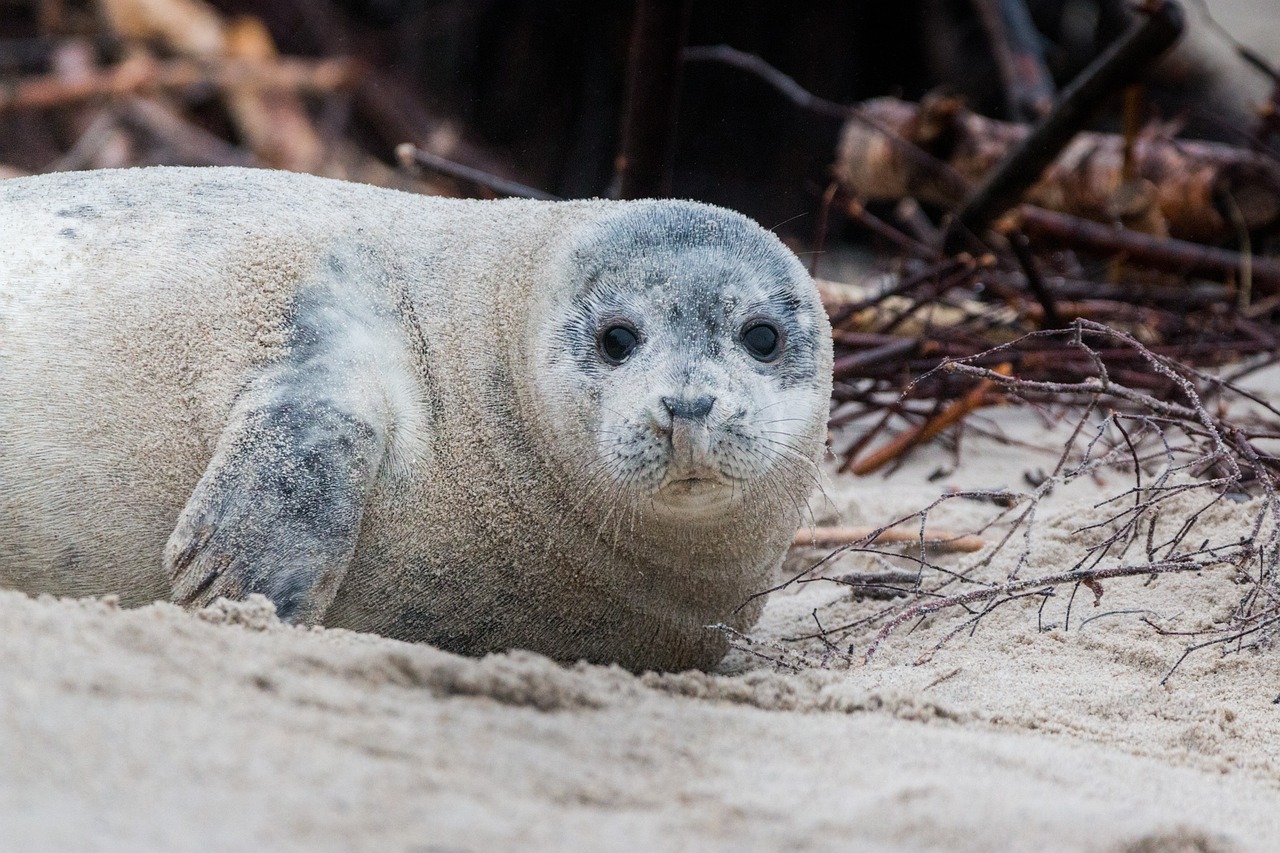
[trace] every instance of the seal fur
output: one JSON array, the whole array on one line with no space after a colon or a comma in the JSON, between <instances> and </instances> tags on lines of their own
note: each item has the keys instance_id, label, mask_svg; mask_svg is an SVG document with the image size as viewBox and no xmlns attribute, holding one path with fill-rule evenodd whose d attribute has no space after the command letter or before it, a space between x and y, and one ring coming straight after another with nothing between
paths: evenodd
<instances>
[{"instance_id":1,"label":"seal fur","mask_svg":"<svg viewBox=\"0 0 1280 853\"><path fill-rule=\"evenodd\" d=\"M553 656L659 669L714 666L726 649L714 622L747 629L760 611L747 597L763 588L793 536L823 442L830 387L830 333L815 290L798 261L770 234L738 214L691 202L483 202L428 198L294 174L247 170L164 168L45 176L0 182L0 584L35 592L119 596L127 605L168 598L190 605L263 592L289 620L369 631L473 654L521 646ZM782 337L781 356L765 363L743 348L743 326L763 316ZM620 365L601 357L601 334L613 322L637 331L635 351Z\"/></svg>"}]
</instances>

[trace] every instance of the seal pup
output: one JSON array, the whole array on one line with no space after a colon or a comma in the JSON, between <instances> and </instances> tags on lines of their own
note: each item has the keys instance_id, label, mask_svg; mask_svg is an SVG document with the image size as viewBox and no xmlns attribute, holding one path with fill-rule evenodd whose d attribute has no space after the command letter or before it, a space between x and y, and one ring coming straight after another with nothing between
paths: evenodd
<instances>
[{"instance_id":1,"label":"seal pup","mask_svg":"<svg viewBox=\"0 0 1280 853\"><path fill-rule=\"evenodd\" d=\"M261 592L287 621L368 631L473 655L520 646L563 660L615 662L634 670L714 667L727 649L713 622L749 629L762 606L743 602L763 587L791 541L823 447L831 379L831 333L813 283L795 257L772 235L741 215L698 203L473 201L431 198L295 174L237 169L150 168L21 178L0 182L0 585L65 595L117 595L127 605L168 598L188 606Z\"/></svg>"}]
</instances>

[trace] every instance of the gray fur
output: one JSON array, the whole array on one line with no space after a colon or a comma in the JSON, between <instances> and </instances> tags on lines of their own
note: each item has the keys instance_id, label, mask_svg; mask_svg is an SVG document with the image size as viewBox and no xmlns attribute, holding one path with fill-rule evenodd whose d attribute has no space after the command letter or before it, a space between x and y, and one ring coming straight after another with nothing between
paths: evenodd
<instances>
[{"instance_id":1,"label":"gray fur","mask_svg":"<svg viewBox=\"0 0 1280 853\"><path fill-rule=\"evenodd\" d=\"M712 666L726 647L710 622L748 628L760 607L738 607L765 583L793 535L824 438L831 355L826 318L804 270L773 236L737 214L687 202L473 202L431 199L297 175L235 169L148 169L11 180L0 183L0 584L62 594L119 594L127 604L169 597L190 605L262 591L290 620L378 632L473 654L522 646L562 659L614 661L635 669ZM762 317L778 325L787 344L773 364L752 359L739 340L745 324ZM634 324L641 342L622 365L601 359L597 339L610 321Z\"/></svg>"}]
</instances>

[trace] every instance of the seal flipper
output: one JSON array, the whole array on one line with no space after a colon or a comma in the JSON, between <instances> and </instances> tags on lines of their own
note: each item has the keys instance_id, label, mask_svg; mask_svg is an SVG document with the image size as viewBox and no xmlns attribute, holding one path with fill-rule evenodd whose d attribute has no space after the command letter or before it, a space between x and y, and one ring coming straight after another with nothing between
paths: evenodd
<instances>
[{"instance_id":1,"label":"seal flipper","mask_svg":"<svg viewBox=\"0 0 1280 853\"><path fill-rule=\"evenodd\" d=\"M334 597L353 556L366 503L386 458L404 455L397 443L395 424L414 421L414 380L406 364L406 342L393 310L379 299L385 274L375 258L357 248L333 252L299 291L288 332L288 354L253 379L240 397L210 463L182 512L165 550L165 567L172 584L172 600L187 606L202 606L221 596L237 599L259 592L273 601L282 619L306 624L319 623Z\"/></svg>"},{"instance_id":2,"label":"seal flipper","mask_svg":"<svg viewBox=\"0 0 1280 853\"><path fill-rule=\"evenodd\" d=\"M354 552L365 502L382 458L383 440L376 426L341 409L334 400L296 398L252 409L223 444L187 504L166 549L165 561L173 586L173 600L186 606L202 606L221 596L239 600L256 591L273 601L281 618L302 623L318 623L334 596Z\"/></svg>"}]
</instances>

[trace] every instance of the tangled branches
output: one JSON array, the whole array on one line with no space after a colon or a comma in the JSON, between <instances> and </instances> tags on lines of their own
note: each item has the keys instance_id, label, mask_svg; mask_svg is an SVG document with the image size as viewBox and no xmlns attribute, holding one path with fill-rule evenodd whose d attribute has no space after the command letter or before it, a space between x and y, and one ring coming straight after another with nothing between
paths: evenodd
<instances>
[{"instance_id":1,"label":"tangled branches","mask_svg":"<svg viewBox=\"0 0 1280 853\"><path fill-rule=\"evenodd\" d=\"M1165 679L1195 650L1216 646L1237 650L1265 639L1280 622L1280 458L1266 448L1280 438L1280 410L1236 384L1151 351L1133 336L1087 320L1077 320L1070 329L1036 332L969 358L947 360L917 382L935 381L934 371L988 384L1008 401L1043 407L1066 403L1079 415L1054 468L1029 491L954 492L883 529L917 522L921 535L908 556L873 543L879 531L837 551L786 583L838 583L864 596L872 588L901 596L894 603L850 623L824 627L793 640L818 640L835 653L857 655L855 637L871 635L860 655L869 660L895 632L938 612L962 610L967 615L922 655L924 659L1007 603L1038 598L1042 626L1047 605L1068 589L1061 628L1071 630L1073 604L1082 587L1099 604L1106 584L1121 578L1228 570L1244 591L1226 619L1206 629L1175 631L1148 615L1136 614L1157 633L1187 636L1191 643ZM1073 563L1051 573L1027 576L1037 545L1037 520L1050 494L1084 478L1096 478L1104 472L1123 472L1128 487L1095 503L1093 516L1071 532ZM924 532L927 518L940 504L956 500L984 500L1004 506L977 534L995 537L993 545L964 567L948 566L934 558ZM1075 382L1028 379L983 365L1016 363L1018 353L1041 344L1050 338L1078 353L1089 367ZM867 576L827 573L834 558L845 552L871 553L884 560L909 560L912 570ZM1136 357L1145 367L1144 375L1161 379L1165 390L1157 395L1117 378L1114 363L1130 365ZM1204 520L1226 507L1248 519L1227 537Z\"/></svg>"}]
</instances>

